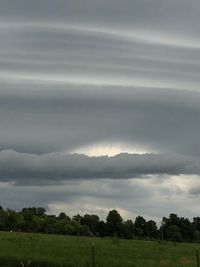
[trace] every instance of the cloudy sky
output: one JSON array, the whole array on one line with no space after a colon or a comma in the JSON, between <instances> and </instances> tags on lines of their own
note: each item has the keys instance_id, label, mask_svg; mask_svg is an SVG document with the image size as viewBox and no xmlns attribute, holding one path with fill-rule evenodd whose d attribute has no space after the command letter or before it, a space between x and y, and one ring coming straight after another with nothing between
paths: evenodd
<instances>
[{"instance_id":1,"label":"cloudy sky","mask_svg":"<svg viewBox=\"0 0 200 267\"><path fill-rule=\"evenodd\" d=\"M0 204L6 208L20 209L26 206L44 206L49 213L57 214L64 210L69 216L79 213L95 213L104 219L109 209L117 208L123 217L134 219L139 214L157 221L172 212L192 218L200 215L199 205L200 197L200 25L200 2L196 0L70 0L0 0Z\"/></svg>"}]
</instances>

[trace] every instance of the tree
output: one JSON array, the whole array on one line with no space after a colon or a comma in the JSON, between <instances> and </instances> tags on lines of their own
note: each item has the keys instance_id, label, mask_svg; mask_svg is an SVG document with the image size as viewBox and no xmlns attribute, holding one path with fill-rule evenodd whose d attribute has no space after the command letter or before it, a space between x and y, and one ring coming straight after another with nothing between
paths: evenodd
<instances>
[{"instance_id":1,"label":"tree","mask_svg":"<svg viewBox=\"0 0 200 267\"><path fill-rule=\"evenodd\" d=\"M65 212L61 212L58 216L58 219L65 219L70 220L70 217L65 214Z\"/></svg>"},{"instance_id":2,"label":"tree","mask_svg":"<svg viewBox=\"0 0 200 267\"><path fill-rule=\"evenodd\" d=\"M134 233L135 227L133 222L131 221L133 220L128 220L124 222L123 225L123 238L130 239L132 239L134 235Z\"/></svg>"},{"instance_id":3,"label":"tree","mask_svg":"<svg viewBox=\"0 0 200 267\"><path fill-rule=\"evenodd\" d=\"M37 207L36 210L36 215L40 216L44 216L46 211L43 207Z\"/></svg>"},{"instance_id":4,"label":"tree","mask_svg":"<svg viewBox=\"0 0 200 267\"><path fill-rule=\"evenodd\" d=\"M147 227L146 220L141 216L137 216L135 220L135 232L136 236L140 237L144 237L147 236Z\"/></svg>"},{"instance_id":5,"label":"tree","mask_svg":"<svg viewBox=\"0 0 200 267\"><path fill-rule=\"evenodd\" d=\"M82 224L83 217L79 214L73 216L73 221L77 222L78 224Z\"/></svg>"},{"instance_id":6,"label":"tree","mask_svg":"<svg viewBox=\"0 0 200 267\"><path fill-rule=\"evenodd\" d=\"M99 217L97 215L91 214L93 215L85 214L82 220L82 224L85 225L87 225L92 233L95 234L96 234L97 231L98 233L97 229L98 231L97 226L99 221Z\"/></svg>"},{"instance_id":7,"label":"tree","mask_svg":"<svg viewBox=\"0 0 200 267\"><path fill-rule=\"evenodd\" d=\"M15 211L10 209L7 209L6 224L6 229L10 231L12 230L13 231L21 231L23 227L24 219L23 221L23 216Z\"/></svg>"},{"instance_id":8,"label":"tree","mask_svg":"<svg viewBox=\"0 0 200 267\"><path fill-rule=\"evenodd\" d=\"M158 238L159 234L157 227L156 222L152 220L148 220L146 224L147 232L148 237L153 238Z\"/></svg>"},{"instance_id":9,"label":"tree","mask_svg":"<svg viewBox=\"0 0 200 267\"><path fill-rule=\"evenodd\" d=\"M108 233L107 224L103 221L99 221L96 227L96 235L104 237L105 236L110 235Z\"/></svg>"},{"instance_id":10,"label":"tree","mask_svg":"<svg viewBox=\"0 0 200 267\"><path fill-rule=\"evenodd\" d=\"M170 225L166 231L167 237L167 239L173 241L182 242L183 240L182 235L180 231L179 227L178 227L175 225Z\"/></svg>"},{"instance_id":11,"label":"tree","mask_svg":"<svg viewBox=\"0 0 200 267\"><path fill-rule=\"evenodd\" d=\"M6 225L7 215L6 211L5 211L2 209L0 209L0 231L2 231L6 230Z\"/></svg>"},{"instance_id":12,"label":"tree","mask_svg":"<svg viewBox=\"0 0 200 267\"><path fill-rule=\"evenodd\" d=\"M163 227L163 230L165 238L169 239L173 239L175 241L190 241L194 240L194 225L198 225L198 218L193 220L193 225L189 220L189 219L182 217L178 217L177 214L171 213L169 216L169 218L164 217L163 220L164 223L162 227ZM195 224L194 222L195 220Z\"/></svg>"},{"instance_id":13,"label":"tree","mask_svg":"<svg viewBox=\"0 0 200 267\"><path fill-rule=\"evenodd\" d=\"M111 210L111 212L110 210L106 219L108 228L108 231L111 235L116 234L120 236L122 231L122 224L123 220L121 216L117 211L118 210Z\"/></svg>"},{"instance_id":14,"label":"tree","mask_svg":"<svg viewBox=\"0 0 200 267\"><path fill-rule=\"evenodd\" d=\"M193 219L193 223L192 223L195 230L200 231L200 217L194 217Z\"/></svg>"},{"instance_id":15,"label":"tree","mask_svg":"<svg viewBox=\"0 0 200 267\"><path fill-rule=\"evenodd\" d=\"M169 216L169 221L171 225L174 225L178 226L179 222L179 216L178 218L177 214L171 213Z\"/></svg>"},{"instance_id":16,"label":"tree","mask_svg":"<svg viewBox=\"0 0 200 267\"><path fill-rule=\"evenodd\" d=\"M181 217L180 219L179 217L179 221L178 226L182 235L184 241L192 241L194 237L194 231L192 223L186 218Z\"/></svg>"},{"instance_id":17,"label":"tree","mask_svg":"<svg viewBox=\"0 0 200 267\"><path fill-rule=\"evenodd\" d=\"M194 241L199 243L200 241L200 231L196 230L194 232Z\"/></svg>"}]
</instances>

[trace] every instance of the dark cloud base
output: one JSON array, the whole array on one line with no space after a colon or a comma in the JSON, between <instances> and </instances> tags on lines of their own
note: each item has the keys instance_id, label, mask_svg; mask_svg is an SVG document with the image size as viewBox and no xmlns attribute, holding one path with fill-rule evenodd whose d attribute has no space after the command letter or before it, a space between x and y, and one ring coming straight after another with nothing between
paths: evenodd
<instances>
[{"instance_id":1,"label":"dark cloud base","mask_svg":"<svg viewBox=\"0 0 200 267\"><path fill-rule=\"evenodd\" d=\"M41 184L58 184L65 181L81 179L125 179L143 177L154 174L161 174L176 175L189 173L192 174L200 173L198 168L195 168L197 162L193 162L191 158L184 157L180 155L173 155L137 154L130 154L124 153L111 157L106 156L92 157L80 154L66 154L54 153L42 155L38 155L18 153L10 150L0 152L0 182L13 182L16 184L25 184L30 185Z\"/></svg>"}]
</instances>

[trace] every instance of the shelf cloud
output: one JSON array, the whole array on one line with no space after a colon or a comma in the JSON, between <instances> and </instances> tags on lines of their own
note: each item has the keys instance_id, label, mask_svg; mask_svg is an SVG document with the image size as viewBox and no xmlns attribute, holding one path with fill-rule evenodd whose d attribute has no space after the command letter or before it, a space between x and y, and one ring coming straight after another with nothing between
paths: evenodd
<instances>
[{"instance_id":1,"label":"shelf cloud","mask_svg":"<svg viewBox=\"0 0 200 267\"><path fill-rule=\"evenodd\" d=\"M86 156L82 154L64 154L54 153L42 155L24 154L13 151L2 151L0 154L0 176L2 182L13 182L17 184L26 184L30 185L41 184L47 185L52 183L57 184L68 180L87 179L91 180L98 179L128 179L133 178L148 177L148 175L165 175L196 174L200 174L199 163L193 162L192 159L177 155L136 154L131 154L123 153L110 157L106 156L92 157Z\"/></svg>"}]
</instances>

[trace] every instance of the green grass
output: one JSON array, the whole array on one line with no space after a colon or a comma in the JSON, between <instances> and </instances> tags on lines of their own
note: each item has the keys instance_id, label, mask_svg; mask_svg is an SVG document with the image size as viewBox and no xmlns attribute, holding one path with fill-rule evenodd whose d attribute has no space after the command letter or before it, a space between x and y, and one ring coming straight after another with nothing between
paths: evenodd
<instances>
[{"instance_id":1,"label":"green grass","mask_svg":"<svg viewBox=\"0 0 200 267\"><path fill-rule=\"evenodd\" d=\"M176 244L169 242L161 244L157 241L124 240L120 240L119 243L113 242L112 238L98 238L78 237L38 234L16 233L0 232L0 267L13 267L22 266L21 260L25 267L28 261L31 260L30 267L92 267L92 254L91 243L94 242L95 246L95 267L163 267L167 266L174 267L183 266L192 267L196 267L196 244L190 244L184 243Z\"/></svg>"}]
</instances>

